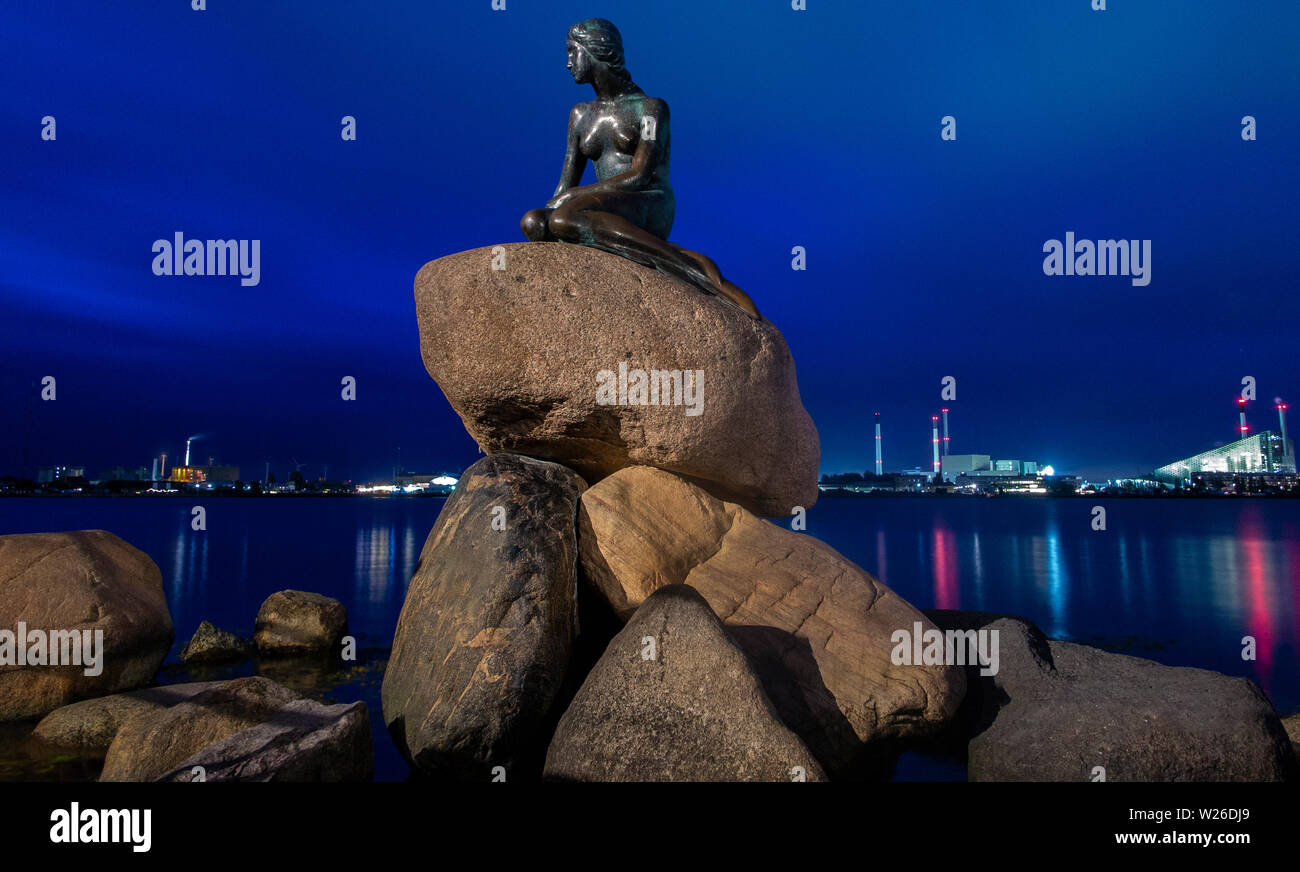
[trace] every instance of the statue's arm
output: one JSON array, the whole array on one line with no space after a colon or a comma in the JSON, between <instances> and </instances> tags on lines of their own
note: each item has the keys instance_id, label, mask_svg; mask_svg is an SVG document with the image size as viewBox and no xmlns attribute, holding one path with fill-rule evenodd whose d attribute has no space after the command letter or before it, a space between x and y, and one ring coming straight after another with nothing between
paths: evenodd
<instances>
[{"instance_id":1,"label":"statue's arm","mask_svg":"<svg viewBox=\"0 0 1300 872\"><path fill-rule=\"evenodd\" d=\"M564 192L579 185L587 163L587 158L582 153L579 147L580 123L583 114L581 105L573 107L570 117L565 155L560 180L551 199L554 200Z\"/></svg>"}]
</instances>

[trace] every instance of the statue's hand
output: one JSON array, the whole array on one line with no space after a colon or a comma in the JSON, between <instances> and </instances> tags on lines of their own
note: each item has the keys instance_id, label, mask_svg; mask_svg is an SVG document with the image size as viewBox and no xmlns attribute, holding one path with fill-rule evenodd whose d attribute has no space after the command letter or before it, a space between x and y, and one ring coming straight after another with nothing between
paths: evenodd
<instances>
[{"instance_id":1,"label":"statue's hand","mask_svg":"<svg viewBox=\"0 0 1300 872\"><path fill-rule=\"evenodd\" d=\"M546 208L551 209L558 209L573 198L573 188L554 197L546 203Z\"/></svg>"}]
</instances>

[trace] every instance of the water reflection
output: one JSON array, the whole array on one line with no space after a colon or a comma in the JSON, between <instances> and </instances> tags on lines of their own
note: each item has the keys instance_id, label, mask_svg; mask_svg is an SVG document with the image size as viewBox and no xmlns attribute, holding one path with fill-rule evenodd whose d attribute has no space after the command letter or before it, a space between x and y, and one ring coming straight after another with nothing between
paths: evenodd
<instances>
[{"instance_id":1,"label":"water reflection","mask_svg":"<svg viewBox=\"0 0 1300 872\"><path fill-rule=\"evenodd\" d=\"M414 525L408 520L405 529L402 551L402 562L400 575L398 579L404 594L415 571L421 545L418 541Z\"/></svg>"},{"instance_id":2,"label":"water reflection","mask_svg":"<svg viewBox=\"0 0 1300 872\"><path fill-rule=\"evenodd\" d=\"M1119 563L1121 590L1121 595L1125 605L1126 614L1132 614L1132 582L1129 567L1130 566L1126 536L1120 536Z\"/></svg>"},{"instance_id":3,"label":"water reflection","mask_svg":"<svg viewBox=\"0 0 1300 872\"><path fill-rule=\"evenodd\" d=\"M1273 605L1270 601L1267 576L1273 571L1271 549L1265 539L1264 528L1255 505L1246 507L1239 515L1237 537L1243 556L1244 583L1241 587L1248 633L1255 638L1257 679L1266 691L1270 690L1277 642L1272 619Z\"/></svg>"},{"instance_id":4,"label":"water reflection","mask_svg":"<svg viewBox=\"0 0 1300 872\"><path fill-rule=\"evenodd\" d=\"M184 520L178 529L172 548L173 554L173 565L170 581L170 602L178 602L182 596L200 600L206 596L208 572L208 532L191 530L189 516L184 514Z\"/></svg>"},{"instance_id":5,"label":"water reflection","mask_svg":"<svg viewBox=\"0 0 1300 872\"><path fill-rule=\"evenodd\" d=\"M1062 554L1060 534L1054 515L1048 523L1047 545L1047 575L1049 604L1052 628L1048 635L1059 637L1067 632L1066 608L1069 580Z\"/></svg>"},{"instance_id":6,"label":"water reflection","mask_svg":"<svg viewBox=\"0 0 1300 872\"><path fill-rule=\"evenodd\" d=\"M354 598L357 603L364 602L373 605L383 603L387 598L394 579L394 566L395 536L393 526L377 520L368 528L358 526L355 543L355 585Z\"/></svg>"},{"instance_id":7,"label":"water reflection","mask_svg":"<svg viewBox=\"0 0 1300 872\"><path fill-rule=\"evenodd\" d=\"M951 530L946 527L942 521L936 521L933 531L934 576L935 580L934 599L937 609L960 609L960 602L958 573L955 538Z\"/></svg>"}]
</instances>

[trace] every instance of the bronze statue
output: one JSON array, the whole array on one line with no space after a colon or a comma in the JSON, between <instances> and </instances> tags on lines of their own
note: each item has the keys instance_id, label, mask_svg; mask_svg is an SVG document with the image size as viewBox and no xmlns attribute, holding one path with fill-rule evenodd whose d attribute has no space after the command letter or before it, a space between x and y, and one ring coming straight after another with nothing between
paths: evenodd
<instances>
[{"instance_id":1,"label":"bronze statue","mask_svg":"<svg viewBox=\"0 0 1300 872\"><path fill-rule=\"evenodd\" d=\"M566 153L559 185L545 208L530 210L520 222L524 234L530 241L561 241L586 245L615 253L686 281L707 292L722 296L755 318L761 317L750 297L723 277L712 259L666 241L674 220L675 200L669 177L671 137L667 102L646 96L625 68L622 36L610 21L593 17L570 28L567 41L568 67L576 83L593 85L597 99L575 106L570 115ZM589 185L580 184L588 159L593 160L597 181Z\"/></svg>"}]
</instances>

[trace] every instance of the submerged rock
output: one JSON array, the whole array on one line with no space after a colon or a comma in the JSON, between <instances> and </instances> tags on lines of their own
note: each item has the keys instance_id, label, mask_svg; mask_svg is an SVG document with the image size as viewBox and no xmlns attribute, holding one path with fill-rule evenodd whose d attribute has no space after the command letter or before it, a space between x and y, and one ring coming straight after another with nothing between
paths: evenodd
<instances>
[{"instance_id":1,"label":"submerged rock","mask_svg":"<svg viewBox=\"0 0 1300 872\"><path fill-rule=\"evenodd\" d=\"M253 643L234 634L216 627L206 620L201 622L194 635L181 653L180 658L185 664L205 664L235 662L246 659L252 655L254 648Z\"/></svg>"},{"instance_id":2,"label":"submerged rock","mask_svg":"<svg viewBox=\"0 0 1300 872\"><path fill-rule=\"evenodd\" d=\"M72 751L104 757L122 724L137 714L159 712L220 686L223 682L196 682L162 686L90 699L64 706L49 714L37 724L32 736L48 744Z\"/></svg>"},{"instance_id":3,"label":"submerged rock","mask_svg":"<svg viewBox=\"0 0 1300 872\"><path fill-rule=\"evenodd\" d=\"M367 706L362 702L326 706L311 700L302 699L288 703L271 718L205 748L181 762L175 769L159 777L158 781L197 781L347 782L368 781L373 777L373 755Z\"/></svg>"},{"instance_id":4,"label":"submerged rock","mask_svg":"<svg viewBox=\"0 0 1300 872\"><path fill-rule=\"evenodd\" d=\"M319 594L294 590L286 590L272 594L261 605L256 618L254 640L258 652L266 655L281 656L339 653L341 640L348 632L346 609L340 601Z\"/></svg>"},{"instance_id":5,"label":"submerged rock","mask_svg":"<svg viewBox=\"0 0 1300 872\"><path fill-rule=\"evenodd\" d=\"M547 754L545 776L552 780L589 781L825 781L821 766L801 740L782 723L743 653L732 641L704 599L690 587L675 584L652 593L613 640L562 717Z\"/></svg>"},{"instance_id":6,"label":"submerged rock","mask_svg":"<svg viewBox=\"0 0 1300 872\"><path fill-rule=\"evenodd\" d=\"M40 716L76 700L119 692L150 684L172 643L174 632L158 568L147 555L105 530L84 531L0 536L0 629L11 636L8 646L0 640L0 683L0 722ZM31 649L43 649L41 664L31 663ZM26 665L18 665L17 647L25 645ZM83 652L99 659L96 665L83 663ZM50 665L50 654L57 655L61 665ZM24 629L27 640L17 639L18 630Z\"/></svg>"},{"instance_id":7,"label":"submerged rock","mask_svg":"<svg viewBox=\"0 0 1300 872\"><path fill-rule=\"evenodd\" d=\"M960 668L892 663L895 631L934 627L924 616L886 586L820 541L764 521L740 506L718 500L692 484L662 470L636 466L618 472L589 489L581 499L579 540L584 573L625 620L657 589L684 582L702 594L755 667L779 714L831 771L850 766L867 742L914 738L938 731L957 710L966 685Z\"/></svg>"},{"instance_id":8,"label":"submerged rock","mask_svg":"<svg viewBox=\"0 0 1300 872\"><path fill-rule=\"evenodd\" d=\"M250 779L255 780L339 780L369 777L373 766L365 704L326 706L301 697L281 685L259 676L231 680L160 712L142 712L123 723L108 750L100 781L191 780L193 766L205 766L204 780Z\"/></svg>"},{"instance_id":9,"label":"submerged rock","mask_svg":"<svg viewBox=\"0 0 1300 872\"><path fill-rule=\"evenodd\" d=\"M493 766L505 766L509 772L523 756L544 751L545 736L539 734L566 673L576 634L576 508L585 483L577 474L559 464L501 453L479 460L465 472L426 542L400 616L382 689L384 718L399 749L416 768L486 781Z\"/></svg>"},{"instance_id":10,"label":"submerged rock","mask_svg":"<svg viewBox=\"0 0 1300 872\"><path fill-rule=\"evenodd\" d=\"M728 302L621 257L585 246L556 243L521 243L461 252L427 263L414 280L423 362L472 436L487 453L512 452L563 462L592 483L625 466L643 464L670 470L763 516L789 516L796 506L810 507L816 500L819 441L815 427L801 403L792 356L779 330L770 321L753 319ZM665 378L651 379L651 370L669 375Z\"/></svg>"}]
</instances>

